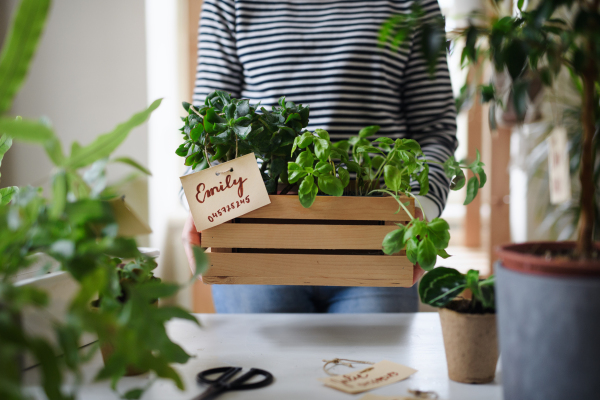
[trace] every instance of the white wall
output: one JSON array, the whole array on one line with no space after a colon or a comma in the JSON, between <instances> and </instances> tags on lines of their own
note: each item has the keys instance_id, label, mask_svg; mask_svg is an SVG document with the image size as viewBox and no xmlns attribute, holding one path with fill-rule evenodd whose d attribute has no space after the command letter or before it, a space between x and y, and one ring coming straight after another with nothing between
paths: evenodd
<instances>
[{"instance_id":1,"label":"white wall","mask_svg":"<svg viewBox=\"0 0 600 400\"><path fill-rule=\"evenodd\" d=\"M112 130L116 125L147 106L146 73L146 53L144 0L101 0L92 1L70 0L54 0L45 31L26 82L16 99L12 114L33 118L44 116L50 120L67 151L74 140L87 145L96 135ZM16 143L8 153L2 166L2 186L31 184L38 185L46 183L51 164L42 150L30 145ZM148 162L148 135L147 126L135 129L116 154L130 156L145 166ZM129 201L143 218L148 219L147 192L146 178L129 185L125 192ZM0 23L6 30L6 19L18 1L14 0L2 0L4 11ZM130 172L129 167L115 166L109 169L110 180L114 181Z\"/></svg>"}]
</instances>

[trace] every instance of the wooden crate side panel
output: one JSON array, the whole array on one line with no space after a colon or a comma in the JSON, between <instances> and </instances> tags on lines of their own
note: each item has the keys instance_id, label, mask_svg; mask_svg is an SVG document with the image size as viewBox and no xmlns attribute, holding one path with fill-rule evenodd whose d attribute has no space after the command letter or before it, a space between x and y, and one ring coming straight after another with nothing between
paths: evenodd
<instances>
[{"instance_id":1,"label":"wooden crate side panel","mask_svg":"<svg viewBox=\"0 0 600 400\"><path fill-rule=\"evenodd\" d=\"M202 235L202 244L207 247L222 248L294 249L353 250L381 250L383 240L386 234L398 228L396 225L363 225L359 226L347 225L297 225L275 224L223 224L204 231Z\"/></svg>"},{"instance_id":2,"label":"wooden crate side panel","mask_svg":"<svg viewBox=\"0 0 600 400\"><path fill-rule=\"evenodd\" d=\"M395 221L409 221L410 219L403 209L395 214L399 207L397 200L390 197L362 197L346 196L340 197L318 196L310 208L304 208L296 195L270 195L271 204L258 209L240 217L241 218L288 219L354 220ZM407 208L414 216L414 198L400 198L404 202L409 202Z\"/></svg>"},{"instance_id":3,"label":"wooden crate side panel","mask_svg":"<svg viewBox=\"0 0 600 400\"><path fill-rule=\"evenodd\" d=\"M210 267L208 271L203 277L203 282L211 284L261 284L284 285L364 286L381 287L408 287L412 286L413 266L407 258L403 256L392 257L388 256L324 255L296 255L231 253L211 253L210 258Z\"/></svg>"}]
</instances>

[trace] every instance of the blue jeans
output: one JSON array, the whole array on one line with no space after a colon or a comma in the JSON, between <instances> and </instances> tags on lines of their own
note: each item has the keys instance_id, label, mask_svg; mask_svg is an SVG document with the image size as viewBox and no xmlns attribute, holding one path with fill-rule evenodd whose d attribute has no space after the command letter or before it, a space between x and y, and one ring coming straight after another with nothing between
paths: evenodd
<instances>
[{"instance_id":1,"label":"blue jeans","mask_svg":"<svg viewBox=\"0 0 600 400\"><path fill-rule=\"evenodd\" d=\"M212 291L215 308L218 313L369 313L412 312L418 311L418 301L417 284L410 288L386 287L335 287L301 286L251 285L212 285Z\"/></svg>"}]
</instances>

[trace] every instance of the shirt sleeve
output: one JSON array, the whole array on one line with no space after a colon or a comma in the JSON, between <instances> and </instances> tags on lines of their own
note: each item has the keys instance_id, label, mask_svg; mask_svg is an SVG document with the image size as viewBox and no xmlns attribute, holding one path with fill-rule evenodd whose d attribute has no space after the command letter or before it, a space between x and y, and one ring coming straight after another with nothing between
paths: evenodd
<instances>
[{"instance_id":1,"label":"shirt sleeve","mask_svg":"<svg viewBox=\"0 0 600 400\"><path fill-rule=\"evenodd\" d=\"M237 54L236 37L235 0L204 0L199 27L197 68L193 100L194 105L203 104L206 96L214 90L224 90L236 98L240 98L243 81L243 70Z\"/></svg>"},{"instance_id":2,"label":"shirt sleeve","mask_svg":"<svg viewBox=\"0 0 600 400\"><path fill-rule=\"evenodd\" d=\"M446 55L440 54L434 74L431 75L421 49L421 34L419 30L415 30L407 63L404 74L405 86L402 94L402 99L409 137L415 140L420 144L426 159L443 163L454 154L458 144L456 136L456 112ZM429 209L427 216L430 220L440 215L445 206L449 190L450 183L441 165L430 164L429 178L430 186L428 194L424 197L435 204L437 213L433 211L431 206L422 208ZM422 4L429 18L442 15L437 1L429 1ZM415 194L419 192L420 186L418 182L411 182L412 189Z\"/></svg>"}]
</instances>

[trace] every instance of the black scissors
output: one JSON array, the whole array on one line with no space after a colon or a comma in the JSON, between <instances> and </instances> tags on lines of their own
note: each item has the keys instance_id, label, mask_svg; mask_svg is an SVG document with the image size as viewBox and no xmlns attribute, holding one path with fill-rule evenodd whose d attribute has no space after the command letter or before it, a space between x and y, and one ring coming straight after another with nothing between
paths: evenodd
<instances>
[{"instance_id":1,"label":"black scissors","mask_svg":"<svg viewBox=\"0 0 600 400\"><path fill-rule=\"evenodd\" d=\"M192 400L206 400L213 399L224 392L238 390L248 390L261 388L270 385L273 381L273 375L264 370L254 368L238 378L230 382L228 381L243 369L240 367L221 367L211 369L198 373L197 378L197 382L211 385L207 390ZM265 377L261 381L253 383L244 383L252 378L259 375ZM219 377L212 379L206 377L216 374L221 374Z\"/></svg>"}]
</instances>

